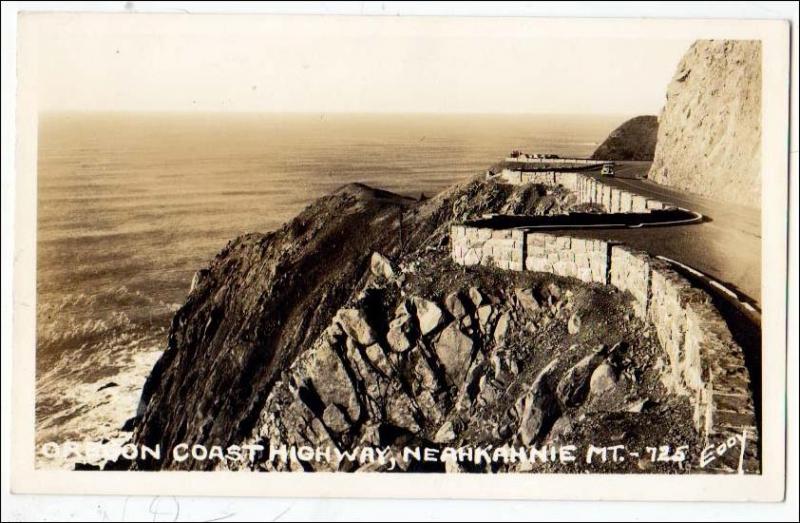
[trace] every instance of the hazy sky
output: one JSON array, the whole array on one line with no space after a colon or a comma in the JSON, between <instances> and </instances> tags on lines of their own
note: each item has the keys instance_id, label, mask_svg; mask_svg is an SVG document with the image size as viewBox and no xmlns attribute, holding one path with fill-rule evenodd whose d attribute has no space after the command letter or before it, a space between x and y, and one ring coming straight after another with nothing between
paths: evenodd
<instances>
[{"instance_id":1,"label":"hazy sky","mask_svg":"<svg viewBox=\"0 0 800 523\"><path fill-rule=\"evenodd\" d=\"M106 16L102 23L76 17L40 24L35 48L39 109L44 110L112 110L350 112L439 112L657 114L663 105L667 84L691 41L684 39L612 38L549 36L503 21L466 26L433 21L407 25L397 18L377 21L291 17L273 20L202 16L182 17L178 23L164 23L164 17L138 17Z\"/></svg>"}]
</instances>

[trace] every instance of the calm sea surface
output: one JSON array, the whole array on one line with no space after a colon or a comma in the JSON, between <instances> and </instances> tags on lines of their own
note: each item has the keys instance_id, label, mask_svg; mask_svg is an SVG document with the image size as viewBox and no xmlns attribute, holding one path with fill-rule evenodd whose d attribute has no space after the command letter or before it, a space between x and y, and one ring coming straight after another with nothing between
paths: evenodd
<instances>
[{"instance_id":1,"label":"calm sea surface","mask_svg":"<svg viewBox=\"0 0 800 523\"><path fill-rule=\"evenodd\" d=\"M345 183L356 181L406 194L431 194L482 171L513 149L587 157L624 116L601 116L282 115L62 114L45 116L40 120L38 168L38 252L37 435L38 440L99 436L116 428L120 416L135 408L135 397L152 361L162 349L171 316L185 298L193 274L238 234L275 229L313 200ZM125 411L109 417L109 410Z\"/></svg>"}]
</instances>

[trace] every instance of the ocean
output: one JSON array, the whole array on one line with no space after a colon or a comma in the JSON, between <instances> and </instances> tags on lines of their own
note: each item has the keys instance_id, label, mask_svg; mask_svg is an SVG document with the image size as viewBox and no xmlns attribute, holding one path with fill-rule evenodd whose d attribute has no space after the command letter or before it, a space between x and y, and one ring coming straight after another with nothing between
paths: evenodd
<instances>
[{"instance_id":1,"label":"ocean","mask_svg":"<svg viewBox=\"0 0 800 523\"><path fill-rule=\"evenodd\" d=\"M233 238L244 233L275 230L313 200L348 182L358 182L413 196L430 195L481 172L514 149L579 157L589 156L610 131L626 119L622 116L464 115L348 115L63 113L42 115L39 122L37 237L37 383L36 414L37 442L79 440L122 440L127 436L118 429L134 412L144 378L164 347L170 319L185 298L193 275ZM38 461L39 466L70 466L66 463Z\"/></svg>"}]
</instances>

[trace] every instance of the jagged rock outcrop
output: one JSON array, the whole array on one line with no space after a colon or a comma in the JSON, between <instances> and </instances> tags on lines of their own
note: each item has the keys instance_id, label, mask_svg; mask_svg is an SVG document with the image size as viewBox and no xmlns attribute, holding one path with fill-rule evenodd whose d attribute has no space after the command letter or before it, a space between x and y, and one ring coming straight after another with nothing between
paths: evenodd
<instances>
[{"instance_id":1,"label":"jagged rock outcrop","mask_svg":"<svg viewBox=\"0 0 800 523\"><path fill-rule=\"evenodd\" d=\"M497 284L484 288L475 286L475 276L444 273L445 278L456 278L442 300L415 295L426 286L369 283L342 310L369 310L370 328L377 334L374 340L364 341L334 320L312 347L301 354L273 386L247 444L287 448L336 448L348 453L367 444L397 449L418 444L429 447L474 445L529 446L551 441L579 429L588 414L598 423L605 417L630 416L627 430L651 433L655 411L647 412L644 406L651 396L674 406L676 398L668 399L653 368L656 352L647 327L634 321L621 323L625 305L613 296L597 295L576 282L554 282L546 275L519 277L505 288ZM356 470L388 470L392 464L361 466L354 462L313 459L292 461L264 456L248 466L259 470L351 471ZM410 348L401 352L394 351L385 335L393 317L408 316ZM587 319L579 344L566 345L567 321L578 310ZM431 329L424 328L424 317L407 311L416 303L426 303L426 310L438 306L443 318ZM399 470L446 470L443 463L414 463L402 460L399 450L395 456ZM622 342L610 348L596 342L620 336L635 340L635 351ZM549 306L521 309L516 302L519 294ZM479 307L465 303L456 297L470 293L481 298ZM606 437L601 429L590 433L594 440ZM519 470L513 464L503 470Z\"/></svg>"},{"instance_id":2,"label":"jagged rock outcrop","mask_svg":"<svg viewBox=\"0 0 800 523\"><path fill-rule=\"evenodd\" d=\"M593 153L591 158L597 160L626 161L653 161L658 131L658 118L653 115L642 115L628 120L615 129Z\"/></svg>"},{"instance_id":3,"label":"jagged rock outcrop","mask_svg":"<svg viewBox=\"0 0 800 523\"><path fill-rule=\"evenodd\" d=\"M648 177L655 182L715 198L750 206L760 206L761 165L761 44L757 41L713 40L695 42L683 57L667 90L667 100L660 116L655 158Z\"/></svg>"}]
</instances>

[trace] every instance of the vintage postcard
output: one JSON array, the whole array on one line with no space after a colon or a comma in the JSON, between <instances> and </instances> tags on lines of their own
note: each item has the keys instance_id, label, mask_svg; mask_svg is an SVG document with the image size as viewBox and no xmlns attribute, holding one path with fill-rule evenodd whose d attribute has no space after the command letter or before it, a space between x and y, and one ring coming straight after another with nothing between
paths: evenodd
<instances>
[{"instance_id":1,"label":"vintage postcard","mask_svg":"<svg viewBox=\"0 0 800 523\"><path fill-rule=\"evenodd\" d=\"M785 488L787 158L789 26L782 21L28 13L19 15L12 485L15 492L234 495L598 499L780 500Z\"/></svg>"}]
</instances>

